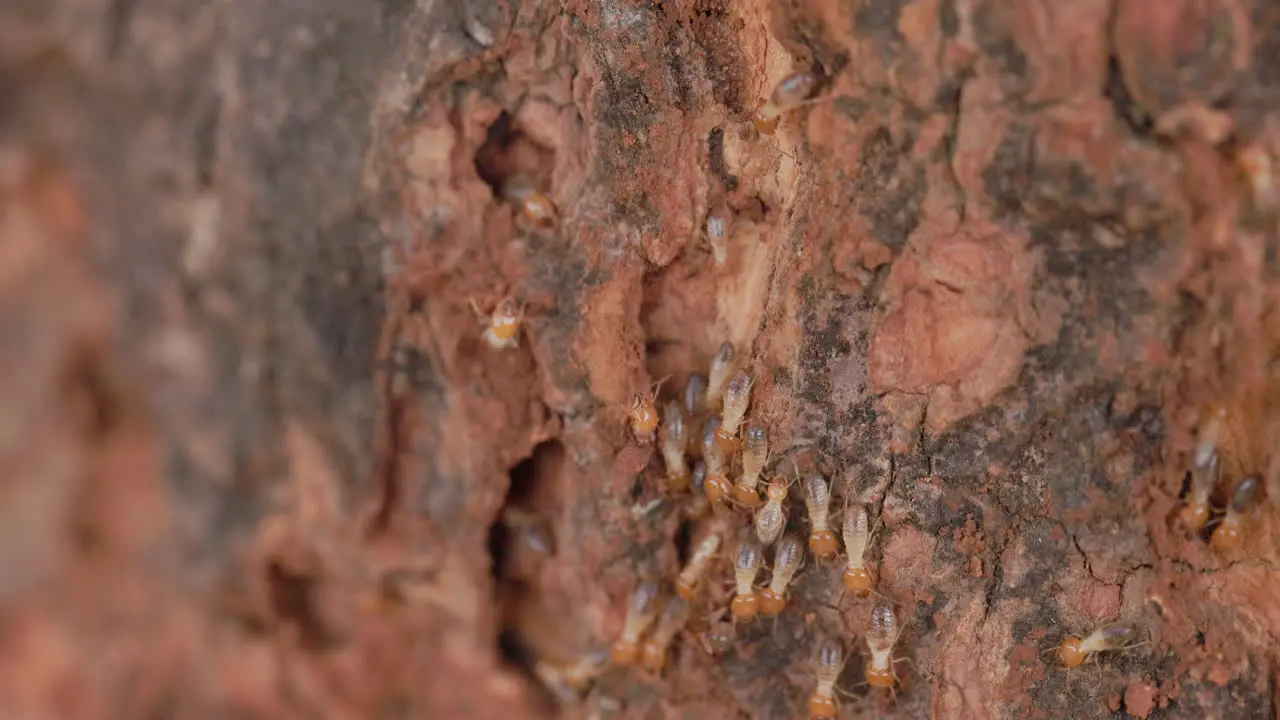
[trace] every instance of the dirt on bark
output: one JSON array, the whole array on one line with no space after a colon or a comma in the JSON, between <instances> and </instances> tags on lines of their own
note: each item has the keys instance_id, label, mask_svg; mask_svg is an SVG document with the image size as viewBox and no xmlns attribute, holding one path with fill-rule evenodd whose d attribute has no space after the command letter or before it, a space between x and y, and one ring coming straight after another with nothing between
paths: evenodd
<instances>
[{"instance_id":1,"label":"dirt on bark","mask_svg":"<svg viewBox=\"0 0 1280 720\"><path fill-rule=\"evenodd\" d=\"M841 718L1280 718L1280 456L1270 449L1280 429L1280 190L1280 9L1265 0L700 0L627 1L19 0L0 9L0 711L0 718L777 718L805 716L821 642L835 637L847 654L836 697ZM692 495L667 491L660 452L634 441L626 424L633 395L658 385L658 406L678 398L727 340L754 381L748 419L767 428L772 453L765 478L823 473L832 483L833 528L853 503L871 509L876 596L845 597L839 564L807 559L777 620L724 623L741 511L699 517ZM622 633L629 594L645 579L669 584L715 522L733 526L660 673L590 664ZM1221 472L1209 525L1189 533L1175 521L1196 492L1190 470L1217 409ZM892 603L902 627L892 694L865 685L871 606ZM1066 670L1055 648L1110 621L1134 625L1141 641ZM800 70L818 77L817 93L764 134L751 119L781 79ZM517 347L496 349L482 339L488 313L507 298L524 313ZM1242 479L1260 476L1260 503L1223 515ZM556 206L551 224L521 212L532 190ZM790 532L810 528L798 484L787 503ZM1241 547L1216 550L1211 532L1240 519ZM723 208L731 219L723 242L707 235L706 218Z\"/></svg>"}]
</instances>

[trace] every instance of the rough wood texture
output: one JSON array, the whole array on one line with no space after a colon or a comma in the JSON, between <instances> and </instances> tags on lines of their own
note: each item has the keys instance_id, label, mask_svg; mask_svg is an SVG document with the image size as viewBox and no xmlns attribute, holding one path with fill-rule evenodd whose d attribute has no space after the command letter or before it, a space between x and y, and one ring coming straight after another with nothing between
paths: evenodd
<instances>
[{"instance_id":1,"label":"rough wood texture","mask_svg":"<svg viewBox=\"0 0 1280 720\"><path fill-rule=\"evenodd\" d=\"M0 11L0 716L7 718L777 718L803 716L819 642L837 636L850 648L841 718L1277 718L1275 649L1280 642L1280 458L1271 451L1280 423L1277 232L1273 175L1246 175L1238 157L1280 143L1280 10L1265 0L729 0L512 2L279 0L19 0ZM834 481L833 509L866 501L880 522L868 556L904 626L896 697L860 688L871 600L841 598L840 568L807 561L781 618L741 626L729 651L712 657L699 641L709 613L728 604L729 543L661 679L610 669L579 702L563 702L536 676L606 647L621 629L627 596L641 579L673 579L701 526L661 489L661 459L630 441L624 423L631 396L665 376L661 398L675 397L727 339L756 378L749 417L767 426L775 453L767 475L821 471ZM1172 525L1202 419L1213 401L1230 409L1217 505L1245 473L1263 472L1266 491L1239 552L1223 555ZM1112 618L1140 625L1146 644L1068 672L1047 650ZM800 68L821 74L820 100L785 115L774 135L759 135L749 118L781 77ZM476 312L508 296L526 307L520 348L501 352L484 345ZM525 176L559 208L555 226L537 229L499 196L504 181ZM722 265L702 231L708 211L725 204L734 214ZM807 528L797 486L789 507L791 530Z\"/></svg>"}]
</instances>

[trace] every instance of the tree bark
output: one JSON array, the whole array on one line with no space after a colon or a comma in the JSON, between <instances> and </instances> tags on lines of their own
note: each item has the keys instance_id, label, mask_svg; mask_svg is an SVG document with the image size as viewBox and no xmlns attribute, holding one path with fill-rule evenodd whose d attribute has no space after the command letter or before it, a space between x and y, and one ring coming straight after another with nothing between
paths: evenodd
<instances>
[{"instance_id":1,"label":"tree bark","mask_svg":"<svg viewBox=\"0 0 1280 720\"><path fill-rule=\"evenodd\" d=\"M1280 424L1276 163L1280 158L1280 13L1264 0L934 0L618 2L19 0L0 10L0 598L0 716L18 718L796 717L805 715L820 643L839 639L848 660L838 682L841 717L1278 718L1274 648L1280 640L1279 458L1269 449ZM767 427L772 452L764 480L821 474L832 483L832 529L859 503L876 526L866 558L878 581L870 599L844 595L840 564L806 559L781 617L738 623L728 648L714 648L745 512L716 513L728 536L660 675L609 667L568 688L565 674L620 635L630 593L645 579L670 584L714 518L692 516L693 496L667 490L658 446L637 444L627 426L634 395L657 388L658 408L677 399L727 340L753 381L747 421ZM1221 472L1207 529L1189 534L1175 520L1194 492L1187 475L1219 407ZM872 605L891 603L902 626L894 694L863 685ZM1068 671L1053 650L1112 620L1137 626L1142 642ZM781 79L800 70L818 78L816 93L763 134L751 120ZM1221 553L1209 538L1247 475L1261 476L1262 501L1243 514L1242 547ZM489 314L506 298L523 312L517 348L492 348L482 337ZM799 482L787 498L788 532L810 530ZM548 227L521 210L531 191L556 206ZM729 213L723 245L705 230L711 212Z\"/></svg>"}]
</instances>

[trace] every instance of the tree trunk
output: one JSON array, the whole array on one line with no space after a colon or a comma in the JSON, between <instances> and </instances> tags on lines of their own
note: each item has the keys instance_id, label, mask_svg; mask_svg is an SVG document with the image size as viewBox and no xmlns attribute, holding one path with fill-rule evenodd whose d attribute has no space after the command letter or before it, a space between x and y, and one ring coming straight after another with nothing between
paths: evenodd
<instances>
[{"instance_id":1,"label":"tree trunk","mask_svg":"<svg viewBox=\"0 0 1280 720\"><path fill-rule=\"evenodd\" d=\"M1264 0L928 0L617 2L18 0L0 11L0 670L0 718L785 718L805 716L822 642L838 640L847 662L836 683L841 718L1278 718L1275 648L1280 641L1280 459L1269 448L1280 427L1276 162L1280 162L1280 10ZM752 514L730 506L699 517L694 495L669 488L659 444L638 443L627 422L636 394L674 403L727 341L752 381L747 422L766 429L772 452L762 480L788 484L788 532L808 536L803 479L819 473L831 482L831 529L862 505L875 528L866 554L876 593L864 599L843 592L843 561L805 560L781 616L727 624L734 559ZM660 672L587 666L621 634L630 594L646 579L668 591L699 540L713 530L726 536ZM874 605L891 604L901 625L893 693L864 684ZM1066 670L1055 649L1111 621L1136 627L1137 642ZM817 82L769 133L752 119L784 77L802 71ZM522 313L516 347L492 347L484 330L503 299ZM1216 447L1222 477L1209 488L1189 473L1197 447ZM1205 528L1189 533L1177 520L1203 486L1214 509ZM1242 479L1257 473L1260 501L1230 509ZM1240 547L1215 548L1213 531L1240 520Z\"/></svg>"}]
</instances>

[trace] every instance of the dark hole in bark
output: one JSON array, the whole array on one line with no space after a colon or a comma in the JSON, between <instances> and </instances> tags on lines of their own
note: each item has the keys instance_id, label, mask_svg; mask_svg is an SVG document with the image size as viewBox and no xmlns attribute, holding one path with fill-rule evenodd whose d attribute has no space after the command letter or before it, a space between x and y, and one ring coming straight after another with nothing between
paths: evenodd
<instances>
[{"instance_id":1,"label":"dark hole in bark","mask_svg":"<svg viewBox=\"0 0 1280 720\"><path fill-rule=\"evenodd\" d=\"M329 637L315 604L316 579L295 573L276 562L268 564L267 575L269 596L273 612L281 622L294 625L298 630L299 638L303 646L309 650L321 650L329 645Z\"/></svg>"},{"instance_id":2,"label":"dark hole in bark","mask_svg":"<svg viewBox=\"0 0 1280 720\"><path fill-rule=\"evenodd\" d=\"M516 464L509 472L509 488L505 503L490 529L488 541L497 606L502 608L501 628L498 639L498 651L501 657L515 669L528 678L535 687L542 687L534 670L539 659L528 648L520 634L514 611L520 602L537 601L529 597L538 590L525 574L528 556L539 552L554 553L554 539L544 518L554 500L554 488L548 486L558 480L565 453L563 445L556 439L538 444L529 457ZM537 532L546 533L538 548L528 547ZM549 690L543 698L548 703L553 702Z\"/></svg>"}]
</instances>

